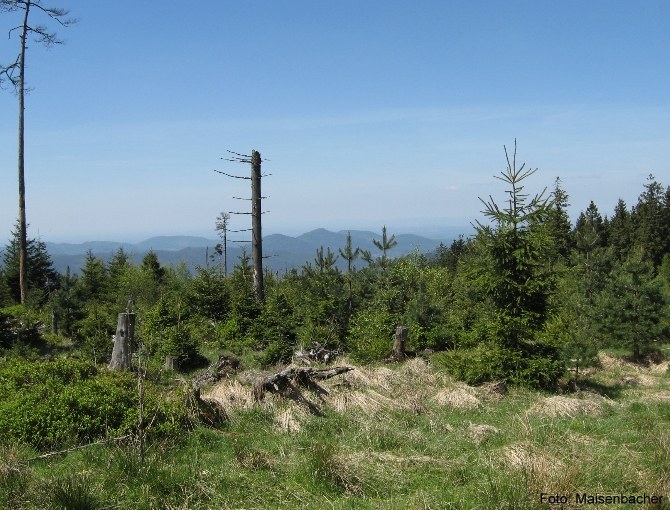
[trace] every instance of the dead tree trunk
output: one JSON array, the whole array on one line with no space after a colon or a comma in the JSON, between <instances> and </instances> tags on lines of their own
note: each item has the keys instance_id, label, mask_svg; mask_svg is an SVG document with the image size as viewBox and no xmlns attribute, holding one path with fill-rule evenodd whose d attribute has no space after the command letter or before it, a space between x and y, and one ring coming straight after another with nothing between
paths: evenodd
<instances>
[{"instance_id":1,"label":"dead tree trunk","mask_svg":"<svg viewBox=\"0 0 670 510\"><path fill-rule=\"evenodd\" d=\"M251 159L252 215L252 243L253 273L253 281L255 296L258 301L264 301L264 292L263 277L262 258L263 260L262 249L261 218L262 213L261 204L261 157L258 151L252 150Z\"/></svg>"},{"instance_id":2,"label":"dead tree trunk","mask_svg":"<svg viewBox=\"0 0 670 510\"><path fill-rule=\"evenodd\" d=\"M389 362L400 361L406 358L406 352L405 352L408 336L408 328L405 326L397 326L395 334L393 347L392 351L385 361Z\"/></svg>"},{"instance_id":3,"label":"dead tree trunk","mask_svg":"<svg viewBox=\"0 0 670 510\"><path fill-rule=\"evenodd\" d=\"M131 368L131 347L134 337L135 313L120 313L118 316L116 334L114 338L114 344L111 361L108 367L111 370L126 370Z\"/></svg>"}]
</instances>

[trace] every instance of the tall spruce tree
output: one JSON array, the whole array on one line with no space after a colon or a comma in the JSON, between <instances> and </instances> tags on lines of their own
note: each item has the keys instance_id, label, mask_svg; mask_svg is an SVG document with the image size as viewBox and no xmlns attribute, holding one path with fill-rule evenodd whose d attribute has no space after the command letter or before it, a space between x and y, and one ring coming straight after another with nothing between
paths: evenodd
<instances>
[{"instance_id":1,"label":"tall spruce tree","mask_svg":"<svg viewBox=\"0 0 670 510\"><path fill-rule=\"evenodd\" d=\"M84 265L82 269L82 275L79 282L84 298L89 301L102 301L107 287L107 275L104 263L100 258L95 257L89 248L86 254Z\"/></svg>"},{"instance_id":2,"label":"tall spruce tree","mask_svg":"<svg viewBox=\"0 0 670 510\"><path fill-rule=\"evenodd\" d=\"M668 205L666 201L667 194L660 183L656 181L653 175L648 175L648 181L644 186L645 190L640 196L632 214L634 229L635 243L643 249L645 258L653 263L655 267L659 266L664 255L670 251L670 218L668 214Z\"/></svg>"},{"instance_id":3,"label":"tall spruce tree","mask_svg":"<svg viewBox=\"0 0 670 510\"><path fill-rule=\"evenodd\" d=\"M28 239L26 244L27 254L25 267L26 271L26 281L31 290L30 295L22 299L20 283L20 274L21 230L18 224L12 234L12 238L5 248L3 256L5 282L9 288L12 299L17 303L25 302L28 297L37 304L43 304L48 300L50 293L58 287L59 279L59 274L54 270L52 261L47 251L46 244L38 239Z\"/></svg>"},{"instance_id":4,"label":"tall spruce tree","mask_svg":"<svg viewBox=\"0 0 670 510\"><path fill-rule=\"evenodd\" d=\"M339 248L339 254L347 263L347 269L346 278L348 294L348 310L350 316L353 308L353 289L352 291L354 264L355 260L360 256L361 252L360 247L353 248L351 232L347 232L347 240L344 249Z\"/></svg>"},{"instance_id":5,"label":"tall spruce tree","mask_svg":"<svg viewBox=\"0 0 670 510\"><path fill-rule=\"evenodd\" d=\"M619 261L624 260L631 251L633 244L633 228L631 216L623 199L619 199L615 207L614 212L609 225L609 244L612 250L614 257Z\"/></svg>"},{"instance_id":6,"label":"tall spruce tree","mask_svg":"<svg viewBox=\"0 0 670 510\"><path fill-rule=\"evenodd\" d=\"M532 340L534 334L543 324L546 318L546 304L553 281L552 275L547 273L545 261L552 248L551 242L542 226L549 216L552 204L549 198L545 196L546 190L531 197L524 190L523 181L535 173L537 169L526 169L525 164L516 167L516 140L512 158L505 147L507 166L496 178L509 185L507 207L500 207L491 197L486 201L480 198L485 207L482 213L492 221L493 226L476 225L478 236L486 247L485 264L479 276L497 311L500 335L499 339L505 347L518 348L522 343Z\"/></svg>"},{"instance_id":7,"label":"tall spruce tree","mask_svg":"<svg viewBox=\"0 0 670 510\"><path fill-rule=\"evenodd\" d=\"M634 357L639 359L652 342L662 340L664 317L667 313L667 299L662 289L661 280L655 276L651 261L644 259L642 252L634 252L624 263L617 266L611 273L599 303L600 326L603 332L621 346L626 346L630 348Z\"/></svg>"},{"instance_id":8,"label":"tall spruce tree","mask_svg":"<svg viewBox=\"0 0 670 510\"><path fill-rule=\"evenodd\" d=\"M571 233L572 229L571 221L567 212L569 205L567 192L562 188L560 178L556 177L554 188L552 195L552 202L548 212L546 223L550 235L554 240L556 255L558 258L567 259L573 246L573 241Z\"/></svg>"},{"instance_id":9,"label":"tall spruce tree","mask_svg":"<svg viewBox=\"0 0 670 510\"><path fill-rule=\"evenodd\" d=\"M573 233L575 246L578 251L587 256L598 248L604 247L607 243L605 226L602 218L595 203L592 200L586 210L579 215Z\"/></svg>"}]
</instances>

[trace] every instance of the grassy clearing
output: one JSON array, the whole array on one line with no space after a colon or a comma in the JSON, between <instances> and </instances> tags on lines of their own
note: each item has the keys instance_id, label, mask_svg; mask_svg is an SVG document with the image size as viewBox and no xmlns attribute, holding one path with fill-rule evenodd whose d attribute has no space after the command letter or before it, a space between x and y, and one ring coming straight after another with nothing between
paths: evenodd
<instances>
[{"instance_id":1,"label":"grassy clearing","mask_svg":"<svg viewBox=\"0 0 670 510\"><path fill-rule=\"evenodd\" d=\"M328 392L322 399L306 391L305 396L323 415L318 417L305 406L272 395L255 405L246 373L212 387L206 396L222 403L231 421L221 430L199 428L178 442L152 444L142 465L134 448L117 445L99 445L47 460L25 462L34 452L11 446L0 448L0 508L265 509L273 508L336 509L518 509L551 508L540 503L540 493L567 494L571 500L564 508L575 508L574 493L670 495L670 390L667 363L641 367L611 356L601 355L601 367L589 374L583 392L556 396L516 388L503 395L486 387L473 388L454 381L419 359L398 366L364 367L323 383Z\"/></svg>"}]
</instances>

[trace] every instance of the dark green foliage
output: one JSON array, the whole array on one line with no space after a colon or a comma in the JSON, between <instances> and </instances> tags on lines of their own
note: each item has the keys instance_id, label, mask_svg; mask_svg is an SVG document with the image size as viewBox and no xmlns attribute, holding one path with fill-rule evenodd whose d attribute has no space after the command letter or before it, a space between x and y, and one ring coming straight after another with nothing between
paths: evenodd
<instances>
[{"instance_id":1,"label":"dark green foliage","mask_svg":"<svg viewBox=\"0 0 670 510\"><path fill-rule=\"evenodd\" d=\"M191 284L191 293L193 306L195 311L202 316L214 321L224 321L230 309L230 290L226 283L225 277L217 269L197 267L196 274Z\"/></svg>"},{"instance_id":2,"label":"dark green foliage","mask_svg":"<svg viewBox=\"0 0 670 510\"><path fill-rule=\"evenodd\" d=\"M136 381L131 373L99 371L94 365L88 362L69 360L29 362L16 359L0 363L0 442L19 441L41 450L60 448L104 438L124 435L133 431L137 424L137 400ZM148 432L150 438L158 438L177 433L188 426L187 414L183 406L177 401L166 400L164 395L160 396L152 386L146 387L145 417L154 422Z\"/></svg>"},{"instance_id":3,"label":"dark green foliage","mask_svg":"<svg viewBox=\"0 0 670 510\"><path fill-rule=\"evenodd\" d=\"M127 433L134 424L134 409L136 405L134 382L129 374L113 373L98 373L92 364L77 361L37 362L32 363L16 360L0 364L0 389L5 398L0 400L0 433L5 441L14 440L28 443L39 449L56 448L102 437L108 433L115 434Z\"/></svg>"},{"instance_id":4,"label":"dark green foliage","mask_svg":"<svg viewBox=\"0 0 670 510\"><path fill-rule=\"evenodd\" d=\"M75 338L78 333L78 322L85 317L84 308L84 298L81 292L81 288L78 284L78 280L77 276L70 273L70 268L68 267L65 275L61 276L59 289L53 294L51 304L55 322L56 332L71 338Z\"/></svg>"},{"instance_id":5,"label":"dark green foliage","mask_svg":"<svg viewBox=\"0 0 670 510\"><path fill-rule=\"evenodd\" d=\"M647 184L644 185L645 190L640 196L632 214L632 221L634 225L634 237L636 245L643 249L645 258L656 267L661 263L664 255L670 251L670 204L668 200L670 189L664 193L662 185L656 181L653 175L649 175Z\"/></svg>"},{"instance_id":6,"label":"dark green foliage","mask_svg":"<svg viewBox=\"0 0 670 510\"><path fill-rule=\"evenodd\" d=\"M581 213L577 221L573 232L575 247L581 254L588 255L598 248L601 248L607 245L607 235L605 225L602 217L599 212L597 207L593 201L591 201L585 212Z\"/></svg>"},{"instance_id":7,"label":"dark green foliage","mask_svg":"<svg viewBox=\"0 0 670 510\"><path fill-rule=\"evenodd\" d=\"M539 345L527 348L523 350L506 348L494 343L480 343L476 347L445 352L434 355L432 359L436 365L442 367L455 377L472 385L477 385L487 381L503 381L513 384L529 387L544 389L554 389L558 380L565 372L565 365L559 358L559 354L554 348Z\"/></svg>"},{"instance_id":8,"label":"dark green foliage","mask_svg":"<svg viewBox=\"0 0 670 510\"><path fill-rule=\"evenodd\" d=\"M396 246L397 246L397 241L394 235L388 237L386 226L384 224L382 231L382 240L373 239L373 243L375 247L379 249L382 253L381 257L378 260L379 265L383 271L387 268L388 260L387 252Z\"/></svg>"},{"instance_id":9,"label":"dark green foliage","mask_svg":"<svg viewBox=\"0 0 670 510\"><path fill-rule=\"evenodd\" d=\"M556 178L551 204L547 212L547 216L545 224L550 238L553 239L554 247L554 257L565 261L569 257L570 252L574 245L572 234L572 226L567 211L569 206L567 193L561 186L560 178Z\"/></svg>"},{"instance_id":10,"label":"dark green foliage","mask_svg":"<svg viewBox=\"0 0 670 510\"><path fill-rule=\"evenodd\" d=\"M507 154L507 167L498 178L508 185L509 203L506 208L499 208L492 198L484 203L485 207L484 214L494 222L493 227L477 225L478 237L484 248L484 257L479 261L478 280L487 294L491 297L499 325L499 343L515 349L523 342L532 341L534 334L543 324L546 317L546 305L553 283L553 276L545 266L552 249L552 242L542 225L549 216L550 202L540 194L529 199L521 182L534 173L534 169L524 170L526 164L516 168L516 146L512 161Z\"/></svg>"},{"instance_id":11,"label":"dark green foliage","mask_svg":"<svg viewBox=\"0 0 670 510\"><path fill-rule=\"evenodd\" d=\"M53 268L52 262L44 242L38 239L27 239L26 276L29 302L38 305L45 303L49 298L51 293L58 287L59 275ZM19 278L19 229L17 225L12 233L12 237L9 243L5 248L3 258L3 274L6 284L9 288L12 300L18 303L20 299Z\"/></svg>"},{"instance_id":12,"label":"dark green foliage","mask_svg":"<svg viewBox=\"0 0 670 510\"><path fill-rule=\"evenodd\" d=\"M164 283L165 274L166 274L165 268L161 266L156 255L153 251L149 251L143 258L140 265L140 269L150 275L158 284Z\"/></svg>"},{"instance_id":13,"label":"dark green foliage","mask_svg":"<svg viewBox=\"0 0 670 510\"><path fill-rule=\"evenodd\" d=\"M667 313L667 299L662 289L662 282L655 276L652 264L643 258L642 254L637 253L632 255L622 264L613 270L607 282L598 304L601 328L613 344L630 348L634 357L639 359L645 350L654 342L666 339L667 332L663 331L664 317Z\"/></svg>"},{"instance_id":14,"label":"dark green foliage","mask_svg":"<svg viewBox=\"0 0 670 510\"><path fill-rule=\"evenodd\" d=\"M54 480L51 485L52 503L54 508L66 510L94 510L101 507L99 502L87 480L81 475L71 475Z\"/></svg>"},{"instance_id":15,"label":"dark green foliage","mask_svg":"<svg viewBox=\"0 0 670 510\"><path fill-rule=\"evenodd\" d=\"M609 228L610 231L609 236L610 245L615 258L620 261L624 260L630 252L633 245L633 226L631 214L627 209L625 202L620 198L615 207L613 216L610 221Z\"/></svg>"},{"instance_id":16,"label":"dark green foliage","mask_svg":"<svg viewBox=\"0 0 670 510\"><path fill-rule=\"evenodd\" d=\"M10 306L13 301L11 295L11 291L6 278L4 270L0 266L0 307Z\"/></svg>"},{"instance_id":17,"label":"dark green foliage","mask_svg":"<svg viewBox=\"0 0 670 510\"><path fill-rule=\"evenodd\" d=\"M399 323L399 316L391 312L388 307L387 300L380 296L356 314L352 321L347 340L347 349L354 359L364 362L373 362L381 360L390 353L393 342L393 335L396 327Z\"/></svg>"},{"instance_id":18,"label":"dark green foliage","mask_svg":"<svg viewBox=\"0 0 670 510\"><path fill-rule=\"evenodd\" d=\"M14 305L0 310L0 348L18 348L19 351L24 348L34 348L42 346L44 342L41 332L43 325L37 313L30 308L23 305Z\"/></svg>"},{"instance_id":19,"label":"dark green foliage","mask_svg":"<svg viewBox=\"0 0 670 510\"><path fill-rule=\"evenodd\" d=\"M156 353L161 361L166 356L175 356L179 366L183 368L201 364L203 360L198 348L198 342L193 334L190 309L179 295L163 295L158 301L155 306L146 313L142 326L142 335L151 352Z\"/></svg>"},{"instance_id":20,"label":"dark green foliage","mask_svg":"<svg viewBox=\"0 0 670 510\"><path fill-rule=\"evenodd\" d=\"M86 256L84 265L82 269L82 275L79 281L84 299L91 301L95 301L99 302L103 297L103 293L107 288L107 278L106 269L102 260L94 256L91 250L87 250Z\"/></svg>"},{"instance_id":21,"label":"dark green foliage","mask_svg":"<svg viewBox=\"0 0 670 510\"><path fill-rule=\"evenodd\" d=\"M453 273L456 271L457 265L460 259L463 257L467 250L469 241L466 241L461 234L459 238L452 241L451 245L447 247L441 243L435 251L432 262L439 267L446 267Z\"/></svg>"}]
</instances>

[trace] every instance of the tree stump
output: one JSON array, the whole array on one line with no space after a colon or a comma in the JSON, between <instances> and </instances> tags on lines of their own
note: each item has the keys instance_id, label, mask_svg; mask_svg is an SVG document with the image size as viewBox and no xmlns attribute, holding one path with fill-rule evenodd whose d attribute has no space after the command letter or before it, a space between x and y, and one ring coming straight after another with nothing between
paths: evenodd
<instances>
[{"instance_id":1,"label":"tree stump","mask_svg":"<svg viewBox=\"0 0 670 510\"><path fill-rule=\"evenodd\" d=\"M408 328L405 326L398 326L396 329L392 351L389 356L384 360L388 362L400 361L406 358L406 354L405 350L407 342L408 336Z\"/></svg>"},{"instance_id":2,"label":"tree stump","mask_svg":"<svg viewBox=\"0 0 670 510\"><path fill-rule=\"evenodd\" d=\"M111 360L108 366L109 369L117 371L122 370L126 370L131 368L131 345L134 338L135 313L120 313L118 316L116 334L114 338L114 345Z\"/></svg>"},{"instance_id":3,"label":"tree stump","mask_svg":"<svg viewBox=\"0 0 670 510\"><path fill-rule=\"evenodd\" d=\"M164 368L170 370L174 370L177 362L177 358L178 357L169 355L165 357Z\"/></svg>"}]
</instances>

